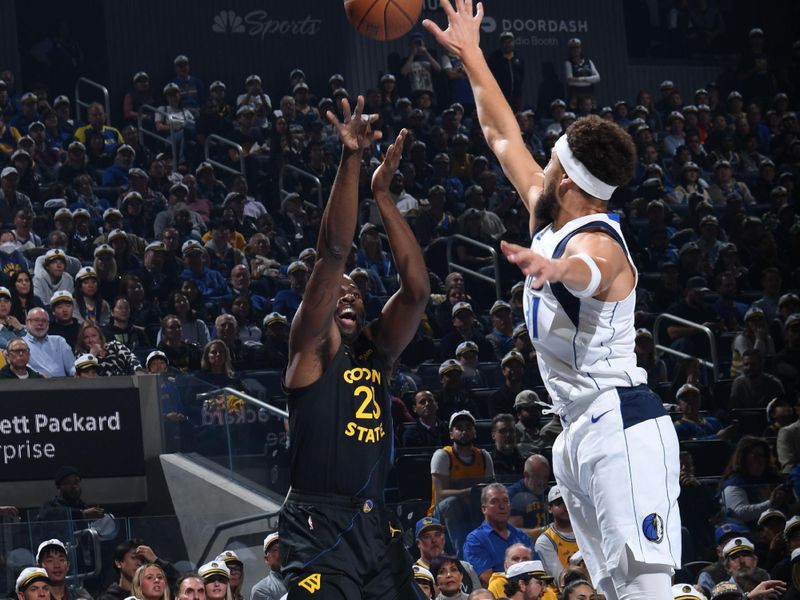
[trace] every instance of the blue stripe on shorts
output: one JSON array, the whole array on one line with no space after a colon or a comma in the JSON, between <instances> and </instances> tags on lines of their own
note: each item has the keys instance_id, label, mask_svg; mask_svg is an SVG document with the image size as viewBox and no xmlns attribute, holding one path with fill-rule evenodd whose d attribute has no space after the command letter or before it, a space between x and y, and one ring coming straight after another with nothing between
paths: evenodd
<instances>
[{"instance_id":1,"label":"blue stripe on shorts","mask_svg":"<svg viewBox=\"0 0 800 600\"><path fill-rule=\"evenodd\" d=\"M659 397L645 384L641 384L637 386L624 388L618 386L617 390L620 400L620 407L624 430L640 423L652 419L658 418L667 414L663 406Z\"/></svg>"}]
</instances>

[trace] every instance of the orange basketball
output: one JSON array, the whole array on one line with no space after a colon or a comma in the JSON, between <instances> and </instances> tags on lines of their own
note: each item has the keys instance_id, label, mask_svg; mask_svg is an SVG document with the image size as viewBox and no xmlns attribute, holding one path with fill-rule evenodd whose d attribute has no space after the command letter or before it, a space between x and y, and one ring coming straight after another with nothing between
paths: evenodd
<instances>
[{"instance_id":1,"label":"orange basketball","mask_svg":"<svg viewBox=\"0 0 800 600\"><path fill-rule=\"evenodd\" d=\"M400 37L407 33L417 22L421 13L423 0L344 0L344 6L347 18L360 34L372 39L380 41L392 40Z\"/></svg>"}]
</instances>

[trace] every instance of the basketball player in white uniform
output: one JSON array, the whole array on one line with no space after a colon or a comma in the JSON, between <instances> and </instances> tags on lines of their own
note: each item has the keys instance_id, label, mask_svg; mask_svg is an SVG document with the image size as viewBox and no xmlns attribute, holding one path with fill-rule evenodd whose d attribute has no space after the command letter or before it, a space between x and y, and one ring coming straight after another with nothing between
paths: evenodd
<instances>
[{"instance_id":1,"label":"basketball player in white uniform","mask_svg":"<svg viewBox=\"0 0 800 600\"><path fill-rule=\"evenodd\" d=\"M449 22L445 32L427 19L423 24L445 48L461 57L474 92L480 122L487 141L530 212L533 241L530 249L503 243L502 252L527 275L524 302L528 331L536 349L541 373L565 429L553 447L553 465L582 554L595 584L609 600L670 600L672 569L680 565L679 468L677 435L657 396L646 387L646 372L637 367L634 349L634 310L637 275L615 215L608 213L607 202L616 188L629 182L634 172L635 149L628 135L619 127L595 117L579 118L557 142L550 161L542 170L523 143L517 121L488 67L478 44L483 5L474 10L471 0L441 0Z\"/></svg>"}]
</instances>

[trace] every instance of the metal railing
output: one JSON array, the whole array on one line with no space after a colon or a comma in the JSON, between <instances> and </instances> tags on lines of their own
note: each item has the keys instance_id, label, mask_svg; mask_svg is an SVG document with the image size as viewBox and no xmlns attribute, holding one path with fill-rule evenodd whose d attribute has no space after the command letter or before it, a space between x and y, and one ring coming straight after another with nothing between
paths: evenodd
<instances>
[{"instance_id":1,"label":"metal railing","mask_svg":"<svg viewBox=\"0 0 800 600\"><path fill-rule=\"evenodd\" d=\"M665 353L682 358L692 358L697 359L700 365L711 370L714 384L719 378L719 363L715 336L711 329L705 326L668 313L663 313L656 317L653 327L655 350L659 353ZM705 334L709 341L711 360L710 362L706 360L674 349L659 343L660 333L660 324L665 321L669 321L677 323L683 326L693 328Z\"/></svg>"},{"instance_id":2,"label":"metal railing","mask_svg":"<svg viewBox=\"0 0 800 600\"><path fill-rule=\"evenodd\" d=\"M491 284L495 287L495 291L497 300L502 300L500 277L500 266L498 252L492 247L460 234L452 234L447 241L447 261L449 270L456 270L460 272L468 274L478 279ZM467 267L453 261L453 256L452 251L455 241L459 241L490 253L493 261L495 277L493 278Z\"/></svg>"},{"instance_id":3,"label":"metal railing","mask_svg":"<svg viewBox=\"0 0 800 600\"><path fill-rule=\"evenodd\" d=\"M178 150L176 141L174 139L174 125L167 112L161 109L148 104L145 104L140 107L137 120L139 143L144 146L145 137L155 140L158 143L170 148L173 160L173 165L178 166ZM164 115L166 124L168 124L170 129L170 134L168 138L158 134L143 127L143 120L145 116L145 111L149 111L153 113L153 123L155 123L155 115Z\"/></svg>"},{"instance_id":4,"label":"metal railing","mask_svg":"<svg viewBox=\"0 0 800 600\"><path fill-rule=\"evenodd\" d=\"M308 172L291 165L285 164L281 169L279 176L279 188L282 192L285 189L283 184L284 180L285 172L290 172L298 176L298 177L310 180L316 186L317 204L318 208L322 209L324 205L324 200L322 194L322 188L320 179Z\"/></svg>"},{"instance_id":5,"label":"metal railing","mask_svg":"<svg viewBox=\"0 0 800 600\"><path fill-rule=\"evenodd\" d=\"M81 97L80 92L81 84L94 88L102 93L104 100L106 118L107 122L111 122L110 107L110 98L108 90L105 86L87 78L81 77L76 81L74 90L76 110L76 123L82 122L81 115L81 108L88 108L91 102L84 101Z\"/></svg>"},{"instance_id":6,"label":"metal railing","mask_svg":"<svg viewBox=\"0 0 800 600\"><path fill-rule=\"evenodd\" d=\"M276 416L281 417L285 419L289 419L289 413L286 411L269 404L240 391L229 387L226 387L221 389L226 393L232 395L257 406Z\"/></svg>"},{"instance_id":7,"label":"metal railing","mask_svg":"<svg viewBox=\"0 0 800 600\"><path fill-rule=\"evenodd\" d=\"M226 521L220 522L216 525L214 530L199 558L199 562L202 563L213 558L212 550L217 540L222 533L239 526L262 520L266 520L270 521L270 525L269 529L277 530L277 519L280 513L263 513Z\"/></svg>"},{"instance_id":8,"label":"metal railing","mask_svg":"<svg viewBox=\"0 0 800 600\"><path fill-rule=\"evenodd\" d=\"M205 161L217 168L235 175L239 175L246 176L245 155L243 147L231 140L215 134L211 134L206 137L204 148ZM215 160L210 157L210 148L212 142L221 144L235 149L238 153L239 158L240 170L237 170L225 164Z\"/></svg>"}]
</instances>

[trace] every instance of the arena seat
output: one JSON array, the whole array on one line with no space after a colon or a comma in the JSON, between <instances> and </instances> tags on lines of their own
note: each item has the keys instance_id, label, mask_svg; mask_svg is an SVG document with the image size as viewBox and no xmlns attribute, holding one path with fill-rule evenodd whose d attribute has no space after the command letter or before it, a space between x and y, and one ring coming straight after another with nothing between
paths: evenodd
<instances>
[{"instance_id":1,"label":"arena seat","mask_svg":"<svg viewBox=\"0 0 800 600\"><path fill-rule=\"evenodd\" d=\"M487 387L497 387L502 384L503 378L501 368L499 362L482 362L478 364L478 370L483 376Z\"/></svg>"},{"instance_id":2,"label":"arena seat","mask_svg":"<svg viewBox=\"0 0 800 600\"><path fill-rule=\"evenodd\" d=\"M440 389L441 385L438 372L440 363L423 363L419 365L416 370L416 374L420 379L424 387L426 387L432 391L436 391Z\"/></svg>"},{"instance_id":3,"label":"arena seat","mask_svg":"<svg viewBox=\"0 0 800 600\"><path fill-rule=\"evenodd\" d=\"M747 435L762 436L769 423L765 408L741 408L739 409L732 409L729 413L730 419L738 421L738 429L740 434Z\"/></svg>"},{"instance_id":4,"label":"arena seat","mask_svg":"<svg viewBox=\"0 0 800 600\"><path fill-rule=\"evenodd\" d=\"M733 447L727 441L716 439L708 440L694 440L684 441L679 444L682 451L688 451L692 456L695 467L695 473L697 477L706 477L719 476L724 470L728 462L733 451Z\"/></svg>"},{"instance_id":5,"label":"arena seat","mask_svg":"<svg viewBox=\"0 0 800 600\"><path fill-rule=\"evenodd\" d=\"M397 480L397 501L404 501L412 499L418 499L422 501L430 501L431 493L430 454L411 454L398 457L394 467Z\"/></svg>"}]
</instances>

